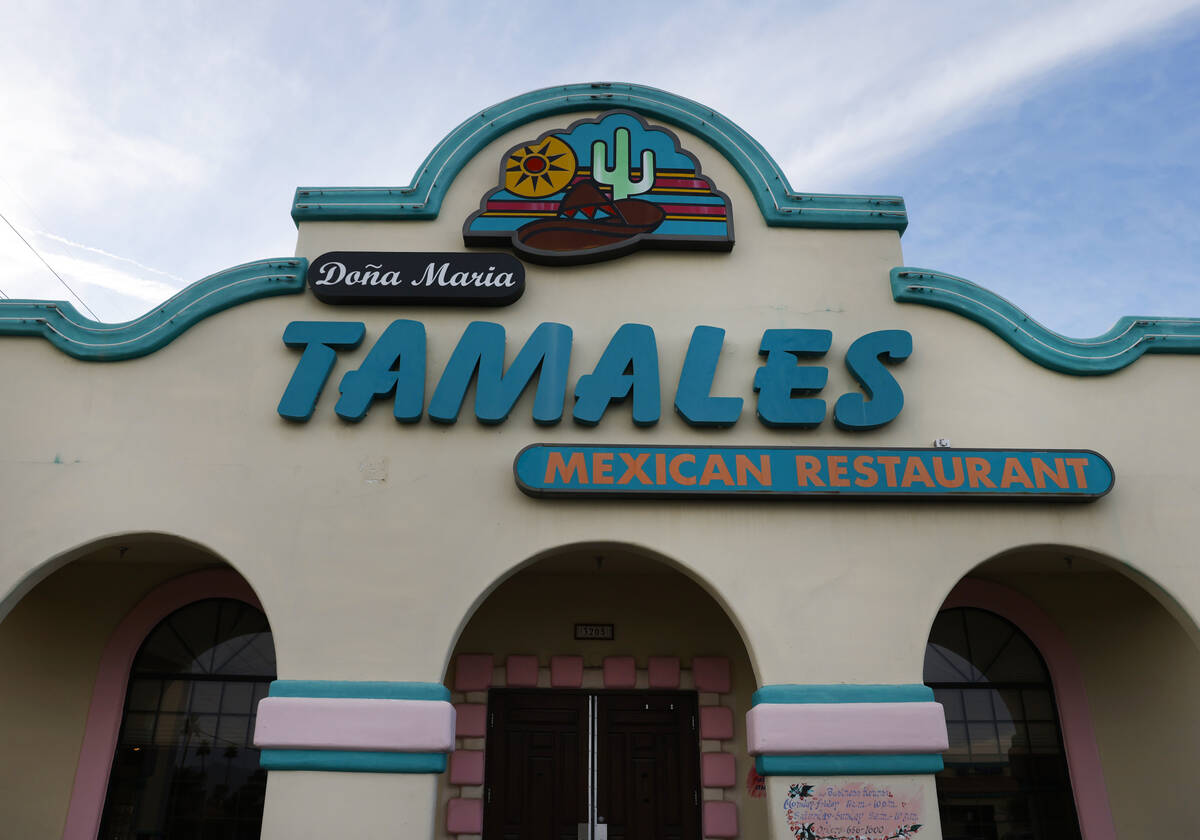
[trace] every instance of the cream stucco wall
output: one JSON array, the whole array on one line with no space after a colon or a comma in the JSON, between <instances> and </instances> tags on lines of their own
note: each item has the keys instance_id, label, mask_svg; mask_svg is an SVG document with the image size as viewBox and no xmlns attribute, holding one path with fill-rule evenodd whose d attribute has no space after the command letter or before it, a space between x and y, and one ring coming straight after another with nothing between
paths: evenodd
<instances>
[{"instance_id":1,"label":"cream stucco wall","mask_svg":"<svg viewBox=\"0 0 1200 840\"><path fill-rule=\"evenodd\" d=\"M475 604L514 567L559 545L619 541L671 558L714 595L743 636L760 683L919 682L928 626L944 596L965 573L987 558L1021 545L1069 544L1119 559L1169 592L1194 644L1200 585L1191 539L1200 486L1189 453L1200 403L1195 357L1150 355L1111 377L1078 378L1039 368L984 328L950 313L892 302L887 271L904 262L896 233L768 228L735 170L697 138L678 132L716 183L731 195L738 243L730 255L645 252L608 263L564 269L527 266L528 289L518 304L499 310L330 308L307 294L258 301L211 317L150 357L110 364L76 362L39 339L4 338L0 374L12 397L0 411L0 616L17 605L53 559L104 535L149 531L174 534L207 547L244 574L261 598L275 634L280 678L440 681L462 624ZM764 445L924 446L940 436L960 447L1091 448L1108 457L1117 473L1115 490L1087 505L828 502L774 503L536 500L519 493L512 480L511 460L523 446L536 441ZM385 399L359 424L345 424L332 413L340 376L358 364L390 320L416 318L428 328L427 400L462 330L471 319L496 320L508 330L511 356L539 322L559 321L575 330L570 382L589 372L620 323L653 325L660 352L664 413L653 428L634 428L627 406L613 406L598 427L533 425L529 393L501 426L480 426L467 405L457 425L396 424ZM858 390L841 361L850 342L873 329L901 328L913 333L914 354L893 370L905 393L905 409L892 424L868 434L839 431L830 420L810 432L769 430L755 419L752 383L762 331L768 328L824 328L834 332L825 400ZM455 179L436 222L304 223L296 253L311 259L329 250L462 250L461 223L494 181L499 157L510 145L563 121L533 123L489 145ZM310 423L288 424L274 410L299 357L279 337L293 320L361 320L368 326L364 347L342 354ZM702 323L728 330L713 393L746 400L741 421L728 430L694 430L671 411L671 400L692 328ZM326 787L381 826L432 800L423 779L358 782L343 774ZM312 802L309 774L274 774L268 790L268 823L322 835L339 827ZM432 810L413 835L433 834Z\"/></svg>"}]
</instances>

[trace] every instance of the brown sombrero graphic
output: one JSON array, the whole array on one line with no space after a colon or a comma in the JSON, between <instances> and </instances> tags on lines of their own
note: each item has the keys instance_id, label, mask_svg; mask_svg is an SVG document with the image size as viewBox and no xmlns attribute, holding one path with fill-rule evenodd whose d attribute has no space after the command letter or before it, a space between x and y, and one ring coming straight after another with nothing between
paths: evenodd
<instances>
[{"instance_id":1,"label":"brown sombrero graphic","mask_svg":"<svg viewBox=\"0 0 1200 840\"><path fill-rule=\"evenodd\" d=\"M699 160L680 145L678 136L630 111L616 110L573 122L569 127L550 129L534 139L514 144L501 156L497 184L480 198L479 208L463 222L463 240L467 247L509 245L525 260L554 265L588 263L620 257L643 247L727 252L734 246L731 201L701 171Z\"/></svg>"},{"instance_id":2,"label":"brown sombrero graphic","mask_svg":"<svg viewBox=\"0 0 1200 840\"><path fill-rule=\"evenodd\" d=\"M524 248L554 252L585 252L599 248L607 248L656 229L667 215L660 207L650 202L629 198L612 201L601 190L595 181L589 179L577 182L567 192L560 203L556 217L528 223L517 229L517 240Z\"/></svg>"}]
</instances>

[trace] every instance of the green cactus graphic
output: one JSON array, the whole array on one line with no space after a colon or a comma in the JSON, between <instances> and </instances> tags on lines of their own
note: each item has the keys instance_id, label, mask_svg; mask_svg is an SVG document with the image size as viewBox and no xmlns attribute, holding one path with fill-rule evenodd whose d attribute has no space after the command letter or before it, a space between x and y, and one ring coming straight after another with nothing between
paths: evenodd
<instances>
[{"instance_id":1,"label":"green cactus graphic","mask_svg":"<svg viewBox=\"0 0 1200 840\"><path fill-rule=\"evenodd\" d=\"M607 168L607 144L599 139L592 144L592 178L598 183L611 186L613 190L613 200L620 200L630 196L647 192L653 187L655 180L655 156L652 150L647 149L642 152L642 170L640 179L636 181L631 180L630 133L627 128L617 128L614 137L615 152L614 165L611 170Z\"/></svg>"}]
</instances>

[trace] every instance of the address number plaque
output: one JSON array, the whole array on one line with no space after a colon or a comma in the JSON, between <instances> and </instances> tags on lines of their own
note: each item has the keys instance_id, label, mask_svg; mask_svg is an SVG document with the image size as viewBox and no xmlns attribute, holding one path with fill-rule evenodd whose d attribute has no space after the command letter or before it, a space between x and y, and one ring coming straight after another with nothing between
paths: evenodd
<instances>
[{"instance_id":1,"label":"address number plaque","mask_svg":"<svg viewBox=\"0 0 1200 840\"><path fill-rule=\"evenodd\" d=\"M579 623L574 625L574 638L577 640L596 640L611 641L615 639L615 628L613 624L593 624Z\"/></svg>"}]
</instances>

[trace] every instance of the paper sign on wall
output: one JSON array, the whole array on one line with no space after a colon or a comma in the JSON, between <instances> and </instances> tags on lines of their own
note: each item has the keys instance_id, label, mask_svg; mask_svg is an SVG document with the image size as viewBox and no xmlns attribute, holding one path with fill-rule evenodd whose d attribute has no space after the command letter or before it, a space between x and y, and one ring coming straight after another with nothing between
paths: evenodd
<instances>
[{"instance_id":1,"label":"paper sign on wall","mask_svg":"<svg viewBox=\"0 0 1200 840\"><path fill-rule=\"evenodd\" d=\"M782 787L786 791L781 801L771 802L771 819L787 829L775 835L802 840L932 840L940 837L939 820L931 780L897 776L835 776L787 779ZM772 785L778 791L782 786Z\"/></svg>"}]
</instances>

